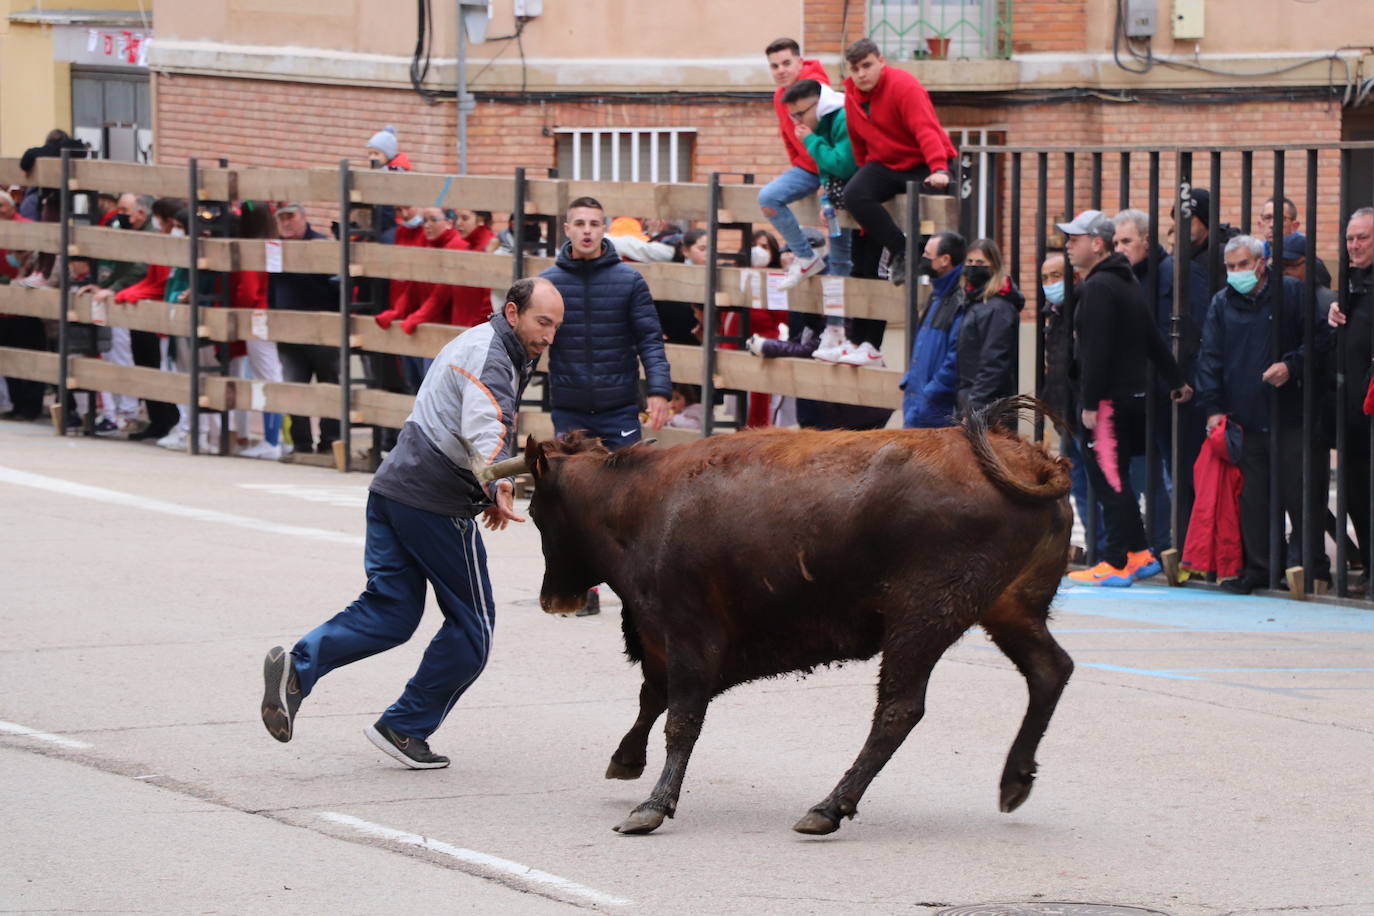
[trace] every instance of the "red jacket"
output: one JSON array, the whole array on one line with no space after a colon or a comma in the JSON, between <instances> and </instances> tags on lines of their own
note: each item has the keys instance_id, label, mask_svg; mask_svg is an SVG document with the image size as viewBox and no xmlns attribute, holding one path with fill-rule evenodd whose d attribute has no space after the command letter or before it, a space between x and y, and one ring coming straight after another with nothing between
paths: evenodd
<instances>
[{"instance_id":1,"label":"red jacket","mask_svg":"<svg viewBox=\"0 0 1374 916\"><path fill-rule=\"evenodd\" d=\"M773 99L773 105L779 121L779 129L787 151L789 160L793 166L802 168L814 174L818 173L818 167L795 132L795 126L782 99L788 87L776 87ZM830 85L828 75L821 63L814 59L804 59L797 80L813 79L825 85Z\"/></svg>"},{"instance_id":2,"label":"red jacket","mask_svg":"<svg viewBox=\"0 0 1374 916\"><path fill-rule=\"evenodd\" d=\"M1227 420L1223 419L1208 435L1194 465L1195 499L1181 563L1190 569L1215 572L1220 579L1239 575L1243 566L1243 556L1239 502L1243 483L1241 469L1232 462L1227 450L1226 437Z\"/></svg>"},{"instance_id":3,"label":"red jacket","mask_svg":"<svg viewBox=\"0 0 1374 916\"><path fill-rule=\"evenodd\" d=\"M413 280L407 300L411 304L410 309L403 317L402 328L407 334L413 334L416 327L422 323L450 324L455 286ZM461 251L469 250L467 243L455 229L450 228L434 240L426 240L427 247Z\"/></svg>"},{"instance_id":4,"label":"red jacket","mask_svg":"<svg viewBox=\"0 0 1374 916\"><path fill-rule=\"evenodd\" d=\"M411 228L401 224L398 219L394 244L401 246L423 247L426 243L424 234L423 225ZM390 283L388 310L397 311L404 305L412 281L392 279Z\"/></svg>"},{"instance_id":5,"label":"red jacket","mask_svg":"<svg viewBox=\"0 0 1374 916\"><path fill-rule=\"evenodd\" d=\"M849 78L844 83L846 123L856 164L861 167L869 161L875 161L895 171L912 171L925 164L932 172L947 168L956 151L939 121L928 93L916 77L889 64L884 68L872 93L861 93Z\"/></svg>"},{"instance_id":6,"label":"red jacket","mask_svg":"<svg viewBox=\"0 0 1374 916\"><path fill-rule=\"evenodd\" d=\"M150 264L143 279L136 283L122 290L115 295L115 302L127 304L147 300L161 301L164 297L167 283L171 270L168 266L154 265Z\"/></svg>"},{"instance_id":7,"label":"red jacket","mask_svg":"<svg viewBox=\"0 0 1374 916\"><path fill-rule=\"evenodd\" d=\"M241 271L230 274L231 292L231 306L235 308L250 309L267 309L267 273L259 271Z\"/></svg>"},{"instance_id":8,"label":"red jacket","mask_svg":"<svg viewBox=\"0 0 1374 916\"><path fill-rule=\"evenodd\" d=\"M1374 416L1374 377L1372 377L1363 406L1363 412L1367 415Z\"/></svg>"},{"instance_id":9,"label":"red jacket","mask_svg":"<svg viewBox=\"0 0 1374 916\"><path fill-rule=\"evenodd\" d=\"M477 227L469 235L465 236L465 240L469 246L470 249L479 252L484 252L489 244L495 237L495 235L490 228L484 224L479 223Z\"/></svg>"}]
</instances>

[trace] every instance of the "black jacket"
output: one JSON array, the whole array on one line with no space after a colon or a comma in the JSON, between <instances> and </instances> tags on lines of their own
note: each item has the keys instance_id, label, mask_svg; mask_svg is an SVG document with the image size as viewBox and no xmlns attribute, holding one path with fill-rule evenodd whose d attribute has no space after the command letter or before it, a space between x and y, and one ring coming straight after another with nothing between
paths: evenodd
<instances>
[{"instance_id":1,"label":"black jacket","mask_svg":"<svg viewBox=\"0 0 1374 916\"><path fill-rule=\"evenodd\" d=\"M1095 410L1102 400L1121 400L1143 395L1147 388L1147 367L1151 361L1171 388L1182 387L1185 379L1157 327L1151 310L1125 256L1114 253L1093 268L1080 286L1074 321L1079 382L1083 409Z\"/></svg>"},{"instance_id":2,"label":"black jacket","mask_svg":"<svg viewBox=\"0 0 1374 916\"><path fill-rule=\"evenodd\" d=\"M1025 304L1024 296L1009 281L1001 292L981 301L970 298L966 306L957 344L958 387L956 404L959 415L967 415L1017 391L1016 360L1021 309Z\"/></svg>"},{"instance_id":3,"label":"black jacket","mask_svg":"<svg viewBox=\"0 0 1374 916\"><path fill-rule=\"evenodd\" d=\"M1348 420L1363 422L1365 418L1362 408L1373 368L1374 348L1371 344L1371 335L1374 331L1374 267L1357 268L1351 267L1348 274L1347 295L1341 307L1347 318L1347 323L1338 333L1338 344L1345 353L1346 388L1345 407Z\"/></svg>"},{"instance_id":4,"label":"black jacket","mask_svg":"<svg viewBox=\"0 0 1374 916\"><path fill-rule=\"evenodd\" d=\"M337 280L328 275L296 273L269 273L268 278L268 295L269 307L274 309L304 311L333 311L339 309L339 298ZM308 226L303 240L320 240L328 237Z\"/></svg>"},{"instance_id":5,"label":"black jacket","mask_svg":"<svg viewBox=\"0 0 1374 916\"><path fill-rule=\"evenodd\" d=\"M1243 296L1228 286L1214 296L1203 331L1197 367L1198 384L1197 405L1207 416L1223 412L1236 420L1246 432L1261 432L1269 430L1269 390L1277 390L1281 422L1300 421L1302 404L1301 387L1304 360L1303 341L1303 311L1308 305L1303 283L1293 278L1283 278L1284 304L1278 325L1281 360L1289 367L1290 381L1276 389L1261 380L1262 373L1272 364L1271 337L1275 284L1266 276L1267 283L1253 297ZM1324 356L1330 345L1325 313L1316 316L1314 344L1317 354L1319 372L1324 368ZM1357 396L1363 401L1362 388Z\"/></svg>"}]
</instances>

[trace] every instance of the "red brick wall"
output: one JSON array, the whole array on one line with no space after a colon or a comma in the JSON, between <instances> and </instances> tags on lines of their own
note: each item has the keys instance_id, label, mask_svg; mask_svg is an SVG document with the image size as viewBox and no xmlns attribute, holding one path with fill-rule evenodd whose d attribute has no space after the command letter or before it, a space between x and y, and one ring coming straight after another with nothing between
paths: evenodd
<instances>
[{"instance_id":1,"label":"red brick wall","mask_svg":"<svg viewBox=\"0 0 1374 916\"><path fill-rule=\"evenodd\" d=\"M1084 26L1087 0L1015 0L1012 4L1012 43L1013 53L1082 51L1086 49L1086 35Z\"/></svg>"},{"instance_id":2,"label":"red brick wall","mask_svg":"<svg viewBox=\"0 0 1374 916\"><path fill-rule=\"evenodd\" d=\"M865 15L866 3L862 0L803 0L803 27L802 48L807 57L823 53L841 53L847 44L866 34L865 27Z\"/></svg>"}]
</instances>

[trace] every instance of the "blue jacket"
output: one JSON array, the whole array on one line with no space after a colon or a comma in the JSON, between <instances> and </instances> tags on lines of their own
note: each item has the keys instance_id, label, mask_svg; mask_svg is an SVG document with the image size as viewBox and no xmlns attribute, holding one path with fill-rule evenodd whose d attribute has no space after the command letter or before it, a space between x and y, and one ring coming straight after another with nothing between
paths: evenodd
<instances>
[{"instance_id":1,"label":"blue jacket","mask_svg":"<svg viewBox=\"0 0 1374 916\"><path fill-rule=\"evenodd\" d=\"M549 374L551 401L554 408L584 413L597 413L636 404L639 399L639 362L643 363L649 396L671 397L670 371L663 344L660 323L648 285L638 272L621 261L612 242L606 239L601 257L593 260L573 259L570 242L563 245L554 266L541 273L561 292L565 308L564 321L550 350Z\"/></svg>"},{"instance_id":2,"label":"blue jacket","mask_svg":"<svg viewBox=\"0 0 1374 916\"><path fill-rule=\"evenodd\" d=\"M934 282L934 294L924 316L914 342L909 368L902 381L904 426L908 428L932 428L952 425L959 382L957 344L965 310L965 295L962 283L962 265Z\"/></svg>"},{"instance_id":3,"label":"blue jacket","mask_svg":"<svg viewBox=\"0 0 1374 916\"><path fill-rule=\"evenodd\" d=\"M1289 368L1290 381L1276 389L1260 380L1263 373L1273 361L1271 353L1271 315L1273 311L1274 283L1267 275L1266 284L1254 299L1243 296L1228 286L1214 296L1204 325L1197 367L1197 403L1206 414L1227 413L1248 433L1269 430L1269 391L1277 390L1281 420L1288 423L1301 417L1301 379L1303 368L1303 311L1307 301L1303 284L1294 278L1284 278L1284 305L1278 329L1281 359ZM1316 307L1314 344L1318 360L1324 360L1330 337L1323 308Z\"/></svg>"}]
</instances>

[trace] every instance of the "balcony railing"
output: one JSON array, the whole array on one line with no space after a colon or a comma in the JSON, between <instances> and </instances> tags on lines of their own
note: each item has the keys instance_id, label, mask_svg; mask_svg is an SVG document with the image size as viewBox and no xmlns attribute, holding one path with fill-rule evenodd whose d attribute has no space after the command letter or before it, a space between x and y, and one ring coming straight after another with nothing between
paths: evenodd
<instances>
[{"instance_id":1,"label":"balcony railing","mask_svg":"<svg viewBox=\"0 0 1374 916\"><path fill-rule=\"evenodd\" d=\"M889 60L932 59L1008 59L1011 55L1012 0L868 0L868 33Z\"/></svg>"}]
</instances>

